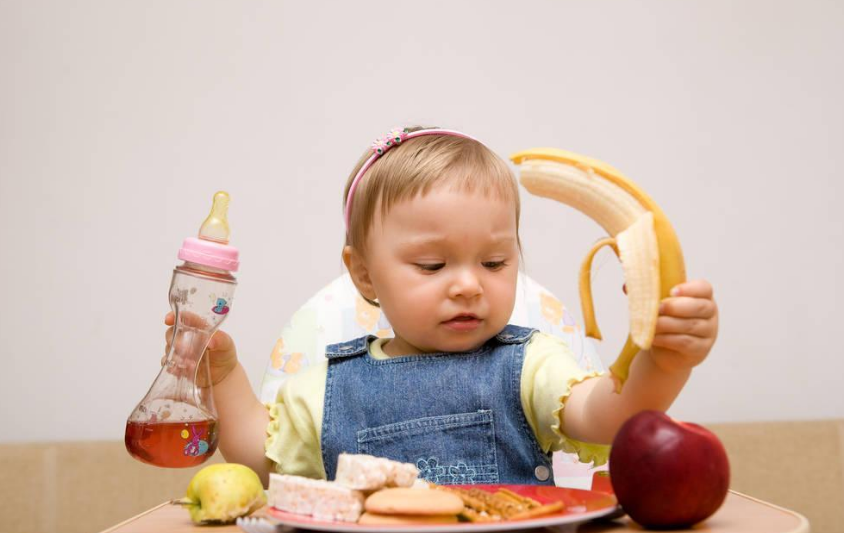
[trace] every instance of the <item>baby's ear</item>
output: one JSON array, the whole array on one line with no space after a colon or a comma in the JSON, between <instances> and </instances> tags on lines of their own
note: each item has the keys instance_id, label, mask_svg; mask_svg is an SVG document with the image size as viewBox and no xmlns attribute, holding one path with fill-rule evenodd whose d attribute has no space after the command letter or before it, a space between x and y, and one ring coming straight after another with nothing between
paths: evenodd
<instances>
[{"instance_id":1,"label":"baby's ear","mask_svg":"<svg viewBox=\"0 0 844 533\"><path fill-rule=\"evenodd\" d=\"M373 301L377 299L369 274L369 270L363 257L357 250L350 246L345 246L342 253L344 263L349 271L351 278L357 289L364 298Z\"/></svg>"}]
</instances>

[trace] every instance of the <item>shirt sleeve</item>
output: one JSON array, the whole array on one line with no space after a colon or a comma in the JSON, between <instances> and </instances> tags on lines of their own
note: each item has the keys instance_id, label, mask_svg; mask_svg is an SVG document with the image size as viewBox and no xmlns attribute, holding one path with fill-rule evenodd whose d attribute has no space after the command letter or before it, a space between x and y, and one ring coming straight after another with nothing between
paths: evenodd
<instances>
[{"instance_id":1,"label":"shirt sleeve","mask_svg":"<svg viewBox=\"0 0 844 533\"><path fill-rule=\"evenodd\" d=\"M327 366L327 361L304 370L293 379L286 381L277 394L276 402L266 404L270 417L265 444L265 455L274 462L277 473L296 475L325 480L326 475L321 453L320 441Z\"/></svg>"},{"instance_id":2,"label":"shirt sleeve","mask_svg":"<svg viewBox=\"0 0 844 533\"><path fill-rule=\"evenodd\" d=\"M572 386L586 379L600 375L598 371L588 371L581 368L567 343L561 339L551 335L539 332L533 335L526 347L521 380L521 401L527 420L533 431L542 450L546 452L560 451L577 454L580 461L597 466L606 463L609 453L609 446L582 442L570 438L563 433L563 411Z\"/></svg>"}]
</instances>

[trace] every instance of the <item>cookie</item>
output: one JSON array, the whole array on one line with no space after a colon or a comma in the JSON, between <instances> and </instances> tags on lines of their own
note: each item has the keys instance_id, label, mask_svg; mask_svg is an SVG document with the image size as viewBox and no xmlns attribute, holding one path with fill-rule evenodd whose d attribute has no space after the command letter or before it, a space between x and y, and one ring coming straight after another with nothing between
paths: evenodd
<instances>
[{"instance_id":1,"label":"cookie","mask_svg":"<svg viewBox=\"0 0 844 533\"><path fill-rule=\"evenodd\" d=\"M384 515L366 512L361 515L358 521L359 525L414 525L443 524L458 523L457 515Z\"/></svg>"},{"instance_id":2,"label":"cookie","mask_svg":"<svg viewBox=\"0 0 844 533\"><path fill-rule=\"evenodd\" d=\"M387 488L374 493L366 499L364 507L367 512L383 515L456 515L462 511L464 505L462 499L454 494L436 490L407 488Z\"/></svg>"}]
</instances>

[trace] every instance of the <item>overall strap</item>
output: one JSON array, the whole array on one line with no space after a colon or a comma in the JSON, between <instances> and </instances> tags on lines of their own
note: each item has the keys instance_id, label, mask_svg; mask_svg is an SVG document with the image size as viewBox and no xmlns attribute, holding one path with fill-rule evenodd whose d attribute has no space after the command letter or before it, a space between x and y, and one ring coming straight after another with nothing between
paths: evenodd
<instances>
[{"instance_id":1,"label":"overall strap","mask_svg":"<svg viewBox=\"0 0 844 533\"><path fill-rule=\"evenodd\" d=\"M367 353L369 342L377 338L372 335L368 335L346 342L328 345L325 350L325 357L330 360L358 356Z\"/></svg>"},{"instance_id":2,"label":"overall strap","mask_svg":"<svg viewBox=\"0 0 844 533\"><path fill-rule=\"evenodd\" d=\"M526 342L537 330L531 328L514 325L507 325L501 332L496 335L496 339L503 344L518 344Z\"/></svg>"}]
</instances>

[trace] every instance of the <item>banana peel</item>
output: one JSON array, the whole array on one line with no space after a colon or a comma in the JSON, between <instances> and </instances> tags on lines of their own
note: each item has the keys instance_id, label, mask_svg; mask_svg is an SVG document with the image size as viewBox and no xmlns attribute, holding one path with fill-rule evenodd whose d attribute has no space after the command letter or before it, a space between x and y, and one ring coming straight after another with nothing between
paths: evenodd
<instances>
[{"instance_id":1,"label":"banana peel","mask_svg":"<svg viewBox=\"0 0 844 533\"><path fill-rule=\"evenodd\" d=\"M520 182L532 194L561 202L582 212L597 222L610 235L594 244L582 263L579 278L579 287L585 334L600 341L602 337L596 321L591 289L591 264L596 252L604 246L610 246L621 262L628 297L630 333L619 355L609 369L615 383L615 392L620 392L628 376L631 363L639 351L650 349L654 336L660 301L669 295L671 288L686 280L684 259L675 231L663 211L640 187L612 166L593 158L556 148L534 148L511 155L511 160L520 167Z\"/></svg>"}]
</instances>

